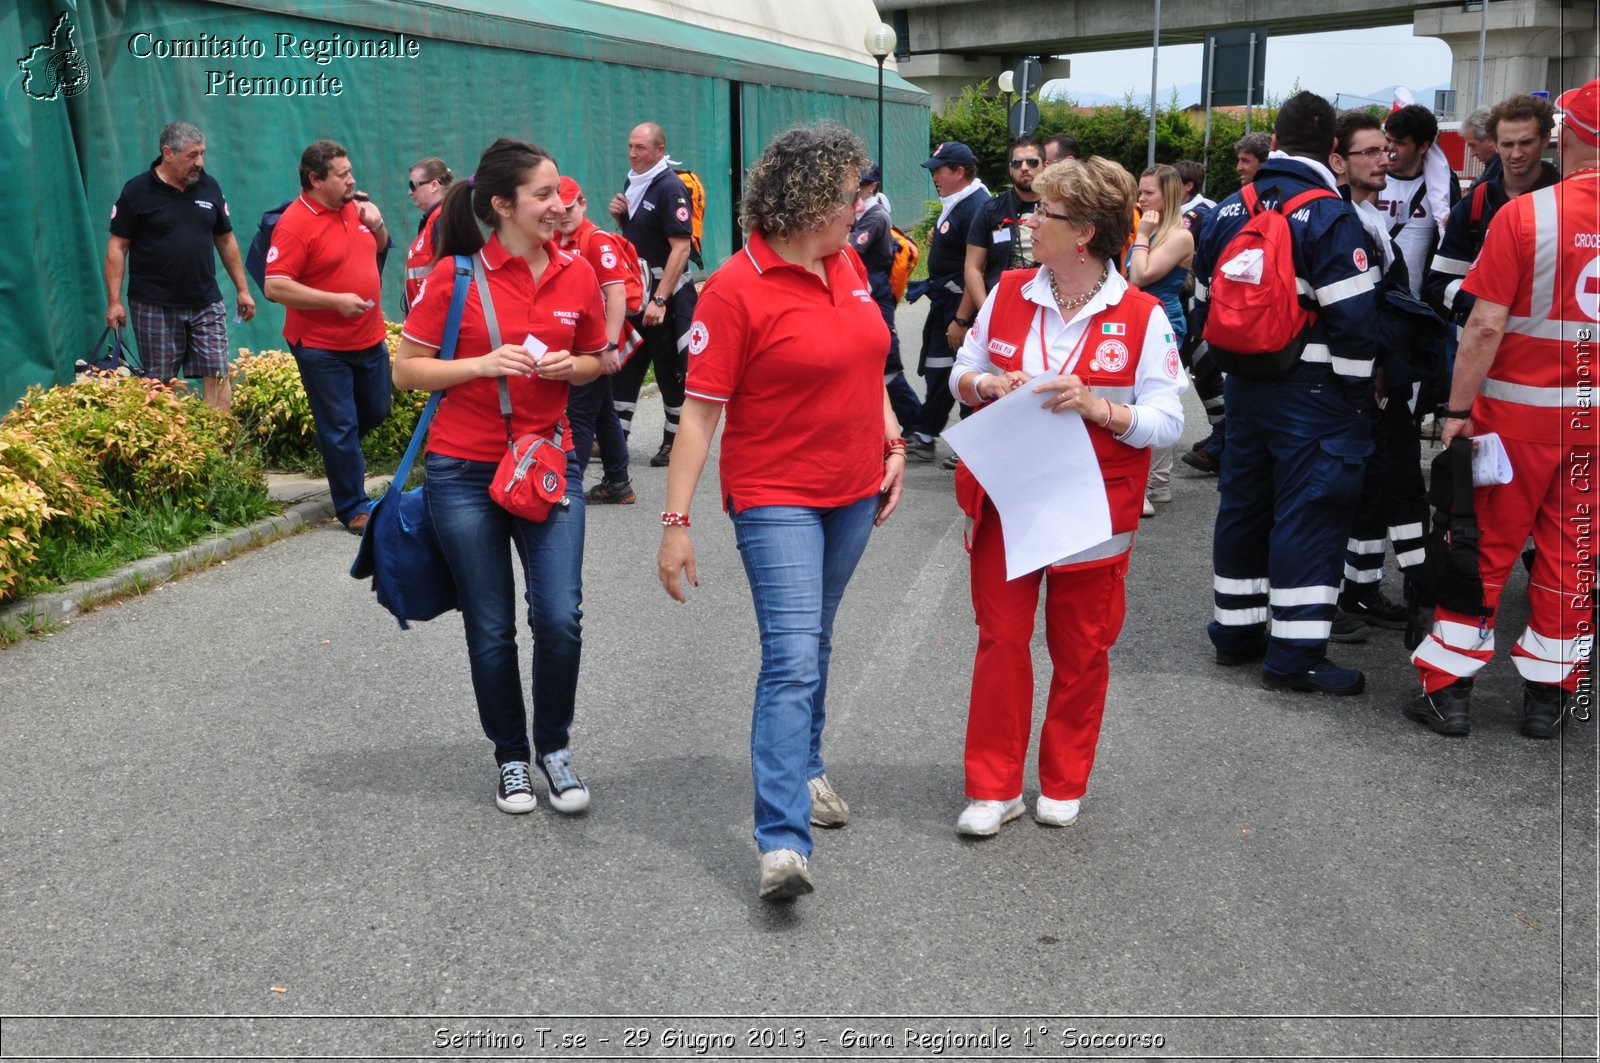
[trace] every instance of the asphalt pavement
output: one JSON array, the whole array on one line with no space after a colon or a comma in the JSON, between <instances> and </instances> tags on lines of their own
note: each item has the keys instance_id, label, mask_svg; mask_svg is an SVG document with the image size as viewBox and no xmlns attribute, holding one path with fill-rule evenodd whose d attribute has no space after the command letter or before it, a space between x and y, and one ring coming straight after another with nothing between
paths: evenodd
<instances>
[{"instance_id":1,"label":"asphalt pavement","mask_svg":"<svg viewBox=\"0 0 1600 1063\"><path fill-rule=\"evenodd\" d=\"M957 837L965 715L976 636L950 472L913 464L902 509L874 536L837 619L826 746L829 776L854 810L848 828L817 834L815 894L785 907L757 901L747 734L758 649L747 585L713 487L703 482L693 509L701 583L684 606L668 600L654 574L666 472L646 464L660 438L660 403L644 401L632 450L637 505L589 509L585 575L585 653L572 751L595 796L587 814L506 816L494 809L492 752L477 725L458 613L402 632L347 570L357 542L332 521L243 553L0 651L6 769L0 776L0 1058L1211 1058L1596 1058L1596 725L1572 723L1554 743L1519 737L1520 685L1503 652L1480 681L1471 737L1442 740L1399 715L1415 681L1395 632L1335 652L1369 676L1364 696L1335 698L1265 692L1254 669L1215 666L1206 636L1215 481L1176 467L1174 497L1138 535L1098 759L1077 826L1048 830L1025 818L983 842ZM1524 596L1513 588L1501 630L1521 630ZM1205 429L1192 392L1184 446ZM911 351L921 319L906 308L900 329Z\"/></svg>"}]
</instances>

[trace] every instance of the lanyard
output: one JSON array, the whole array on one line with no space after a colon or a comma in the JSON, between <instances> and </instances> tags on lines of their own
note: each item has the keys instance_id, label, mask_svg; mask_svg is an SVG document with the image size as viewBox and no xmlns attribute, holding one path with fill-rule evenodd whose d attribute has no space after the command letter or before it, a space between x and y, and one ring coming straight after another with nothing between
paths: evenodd
<instances>
[{"instance_id":1,"label":"lanyard","mask_svg":"<svg viewBox=\"0 0 1600 1063\"><path fill-rule=\"evenodd\" d=\"M1084 330L1078 342L1067 359L1060 364L1057 375L1064 375L1078 363L1090 332L1091 319L1085 321ZM1050 370L1048 346L1046 342L1044 324L1047 308L1041 306L1036 315L1038 326L1038 333L1045 372Z\"/></svg>"}]
</instances>

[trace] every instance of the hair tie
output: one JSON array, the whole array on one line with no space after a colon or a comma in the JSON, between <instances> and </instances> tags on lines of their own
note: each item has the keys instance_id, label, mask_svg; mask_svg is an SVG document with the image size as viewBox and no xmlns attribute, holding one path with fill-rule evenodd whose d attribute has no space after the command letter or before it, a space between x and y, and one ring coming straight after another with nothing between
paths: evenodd
<instances>
[{"instance_id":1,"label":"hair tie","mask_svg":"<svg viewBox=\"0 0 1600 1063\"><path fill-rule=\"evenodd\" d=\"M467 182L469 187L475 187L475 174L473 174L468 176Z\"/></svg>"}]
</instances>

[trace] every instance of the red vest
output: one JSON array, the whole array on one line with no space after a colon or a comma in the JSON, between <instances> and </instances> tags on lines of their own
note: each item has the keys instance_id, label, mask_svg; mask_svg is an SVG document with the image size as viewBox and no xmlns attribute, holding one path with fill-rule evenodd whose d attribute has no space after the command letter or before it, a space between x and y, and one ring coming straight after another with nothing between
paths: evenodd
<instances>
[{"instance_id":1,"label":"red vest","mask_svg":"<svg viewBox=\"0 0 1600 1063\"><path fill-rule=\"evenodd\" d=\"M1101 310L1089 320L1081 354L1072 370L1098 395L1115 403L1130 404L1151 310L1161 305L1158 299L1130 286L1117 303ZM1103 564L1126 552L1142 513L1150 462L1150 449L1131 447L1117 440L1111 431L1085 418L1085 425L1102 473L1109 507L1113 537L1129 536L1126 546L1102 558L1086 561L1084 565ZM1021 288L1035 277L1038 269L1006 271L997 285L988 330L990 358L999 370L1021 368L1021 353L1030 333L1039 331L1038 317L1044 308L1023 296ZM964 513L978 520L986 493L963 464L956 471L956 498ZM1053 359L1070 357L1070 351L1052 351Z\"/></svg>"},{"instance_id":2,"label":"red vest","mask_svg":"<svg viewBox=\"0 0 1600 1063\"><path fill-rule=\"evenodd\" d=\"M423 283L431 269L434 256L434 227L442 211L436 205L427 216L421 231L409 248L405 267L405 294L404 305L407 310L417 299Z\"/></svg>"}]
</instances>

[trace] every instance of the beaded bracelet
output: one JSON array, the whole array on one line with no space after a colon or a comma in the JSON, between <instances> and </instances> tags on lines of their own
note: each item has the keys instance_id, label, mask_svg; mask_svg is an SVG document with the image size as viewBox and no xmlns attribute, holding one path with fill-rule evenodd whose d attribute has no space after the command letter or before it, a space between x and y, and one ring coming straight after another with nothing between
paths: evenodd
<instances>
[{"instance_id":1,"label":"beaded bracelet","mask_svg":"<svg viewBox=\"0 0 1600 1063\"><path fill-rule=\"evenodd\" d=\"M687 514L668 512L662 512L660 520L663 527L679 527L688 528L691 526L689 518Z\"/></svg>"}]
</instances>

